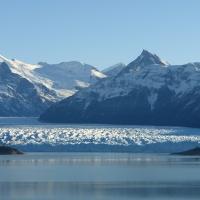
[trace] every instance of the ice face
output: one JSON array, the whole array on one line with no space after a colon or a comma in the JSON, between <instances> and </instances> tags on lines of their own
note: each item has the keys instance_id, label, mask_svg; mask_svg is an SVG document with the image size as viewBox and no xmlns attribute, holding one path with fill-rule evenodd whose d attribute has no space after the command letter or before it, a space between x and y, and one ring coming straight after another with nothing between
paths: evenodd
<instances>
[{"instance_id":1,"label":"ice face","mask_svg":"<svg viewBox=\"0 0 200 200\"><path fill-rule=\"evenodd\" d=\"M180 144L184 147L189 146L194 144L197 145L200 141L200 135L198 135L199 129L180 128L148 127L108 127L104 128L100 127L87 127L77 127L47 128L49 127L32 128L22 127L0 128L0 139L3 144L10 145L27 146L27 150L29 145L50 145L54 146L63 145L76 145L83 144L88 145L95 144L112 145L127 146L125 147L131 146L136 148L141 147L146 151L157 151L155 152L163 151L163 147L170 152L170 148Z\"/></svg>"}]
</instances>

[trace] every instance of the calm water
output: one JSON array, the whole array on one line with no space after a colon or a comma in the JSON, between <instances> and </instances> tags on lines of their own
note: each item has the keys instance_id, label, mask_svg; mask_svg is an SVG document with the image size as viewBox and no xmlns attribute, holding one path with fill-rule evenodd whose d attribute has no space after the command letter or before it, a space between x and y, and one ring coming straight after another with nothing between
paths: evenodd
<instances>
[{"instance_id":1,"label":"calm water","mask_svg":"<svg viewBox=\"0 0 200 200\"><path fill-rule=\"evenodd\" d=\"M66 199L75 200L103 200L144 199L167 199L199 199L200 193L200 175L199 171L200 165L200 157L189 157L171 156L164 154L140 154L88 153L36 153L20 156L0 156L0 200L49 200L53 199L60 200Z\"/></svg>"},{"instance_id":2,"label":"calm water","mask_svg":"<svg viewBox=\"0 0 200 200\"><path fill-rule=\"evenodd\" d=\"M200 157L192 157L170 156L166 154L132 154L100 153L31 153L20 156L0 156L0 200L91 200L127 200L131 199L141 200L145 199L152 200L166 200L171 199L175 200L194 199L199 199L200 195L200 175L199 171L200 165ZM76 128L75 134L78 128L82 129L96 129L95 136L100 133L96 128L113 128L113 125L68 125L42 124L35 118L0 118L0 125L1 131L5 135L16 136L15 128L24 138L27 133L31 133L31 129L38 128L40 130L39 134L32 134L32 136L42 135L43 131L52 136L60 135L53 131L56 128ZM165 127L166 130L171 129L175 131L176 136L180 141L179 135L190 135L199 136L199 129L172 127ZM114 126L114 128L134 128L137 126ZM23 137L11 137L11 141L20 141ZM143 141L145 134L142 128L137 136L142 136ZM70 136L66 134L67 138L72 136L72 131ZM91 132L85 133L87 137ZM53 132L49 132L51 127ZM120 140L117 134L117 139ZM27 137L28 141L31 138ZM149 129L154 127L147 127Z\"/></svg>"}]
</instances>

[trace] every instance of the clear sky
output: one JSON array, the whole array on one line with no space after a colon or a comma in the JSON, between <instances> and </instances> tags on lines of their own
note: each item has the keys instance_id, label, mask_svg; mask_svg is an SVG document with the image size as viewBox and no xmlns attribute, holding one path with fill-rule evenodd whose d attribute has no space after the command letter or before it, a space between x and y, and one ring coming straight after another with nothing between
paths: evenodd
<instances>
[{"instance_id":1,"label":"clear sky","mask_svg":"<svg viewBox=\"0 0 200 200\"><path fill-rule=\"evenodd\" d=\"M46 61L50 63L55 63L65 61L77 60L104 68L119 62L130 63L144 48L159 55L162 58L174 64L181 64L193 61L200 61L200 0L0 0L0 53L6 57L19 59L27 62L34 63L41 61Z\"/></svg>"}]
</instances>

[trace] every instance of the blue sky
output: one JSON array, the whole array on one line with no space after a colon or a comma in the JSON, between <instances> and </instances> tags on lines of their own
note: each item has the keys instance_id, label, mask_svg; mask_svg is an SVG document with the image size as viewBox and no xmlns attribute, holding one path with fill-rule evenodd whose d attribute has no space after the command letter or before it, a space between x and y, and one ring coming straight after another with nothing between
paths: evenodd
<instances>
[{"instance_id":1,"label":"blue sky","mask_svg":"<svg viewBox=\"0 0 200 200\"><path fill-rule=\"evenodd\" d=\"M144 48L159 55L162 58L174 64L180 64L195 61L200 61L200 0L0 0L0 23L1 27L0 32L0 54L10 58L15 58L32 63L36 63L39 61L47 61L50 63L55 63L63 61L77 60L97 66L104 67L120 62L128 63L134 59Z\"/></svg>"}]
</instances>

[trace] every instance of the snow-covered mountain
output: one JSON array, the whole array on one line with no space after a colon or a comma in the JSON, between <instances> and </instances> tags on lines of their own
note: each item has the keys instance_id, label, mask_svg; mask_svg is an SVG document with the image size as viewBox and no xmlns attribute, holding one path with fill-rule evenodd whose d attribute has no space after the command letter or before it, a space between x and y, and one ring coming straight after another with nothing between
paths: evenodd
<instances>
[{"instance_id":1,"label":"snow-covered mountain","mask_svg":"<svg viewBox=\"0 0 200 200\"><path fill-rule=\"evenodd\" d=\"M100 79L105 78L106 76L95 68L93 66L75 61L70 61L72 62L62 62L58 64L55 64L39 63L40 68L36 68L34 72L38 75L36 76L41 76L52 81L52 88L53 88L59 91L63 91L64 92L64 96L69 96L69 92L71 96L71 94L82 88L88 87L89 85L94 83Z\"/></svg>"},{"instance_id":2,"label":"snow-covered mountain","mask_svg":"<svg viewBox=\"0 0 200 200\"><path fill-rule=\"evenodd\" d=\"M91 84L96 83L100 79L107 77L95 68L89 65L74 61L72 62L64 62L57 64L52 65L45 63L41 63L34 65L25 63L15 59L11 60L4 57L0 55L0 72L1 70L0 79L1 83L0 88L0 116L37 116L53 103L70 96L82 88L87 87Z\"/></svg>"},{"instance_id":3,"label":"snow-covered mountain","mask_svg":"<svg viewBox=\"0 0 200 200\"><path fill-rule=\"evenodd\" d=\"M118 63L114 65L107 68L102 71L102 72L108 76L116 76L120 71L126 67L127 66L123 63Z\"/></svg>"},{"instance_id":4,"label":"snow-covered mountain","mask_svg":"<svg viewBox=\"0 0 200 200\"><path fill-rule=\"evenodd\" d=\"M37 87L28 80L24 78L17 74L13 73L12 72L7 64L3 62L4 63L0 63L0 116L36 116L43 111L55 101L56 95L55 93L44 86L42 85L38 85ZM49 95L44 95L44 94L48 94Z\"/></svg>"},{"instance_id":5,"label":"snow-covered mountain","mask_svg":"<svg viewBox=\"0 0 200 200\"><path fill-rule=\"evenodd\" d=\"M77 93L71 97L53 105L41 116L41 120L52 122L88 123L103 123L126 124L166 125L185 126L193 126L200 127L200 63L190 63L183 65L171 65L161 59L156 55L144 50L141 55L119 72L116 76L110 77L101 81L96 84Z\"/></svg>"}]
</instances>

